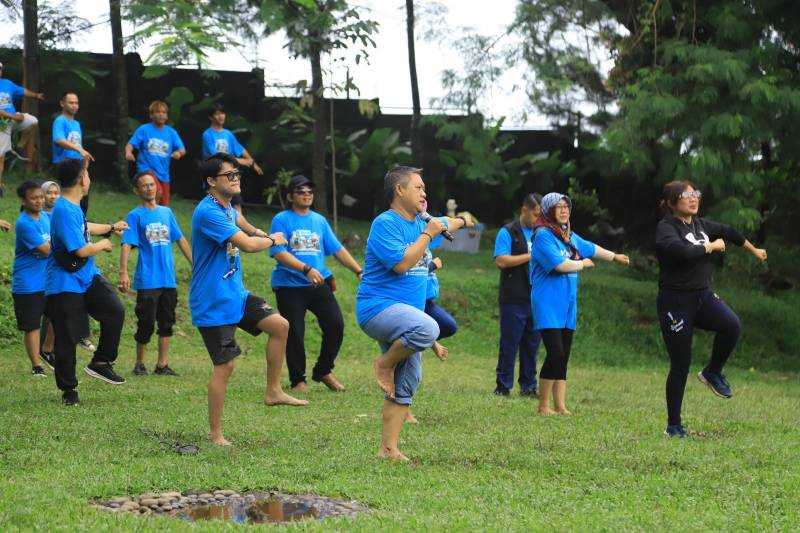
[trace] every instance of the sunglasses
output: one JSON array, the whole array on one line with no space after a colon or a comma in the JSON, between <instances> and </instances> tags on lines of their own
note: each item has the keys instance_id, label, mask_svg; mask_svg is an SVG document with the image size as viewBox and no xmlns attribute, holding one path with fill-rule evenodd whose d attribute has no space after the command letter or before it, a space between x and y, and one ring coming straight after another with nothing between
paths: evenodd
<instances>
[{"instance_id":1,"label":"sunglasses","mask_svg":"<svg viewBox=\"0 0 800 533\"><path fill-rule=\"evenodd\" d=\"M228 172L222 173L215 176L216 177L223 177L227 178L229 182L241 181L242 174L240 170L234 170Z\"/></svg>"},{"instance_id":2,"label":"sunglasses","mask_svg":"<svg viewBox=\"0 0 800 533\"><path fill-rule=\"evenodd\" d=\"M300 188L293 190L294 194L301 195L313 195L314 193L315 192L311 189L307 188Z\"/></svg>"}]
</instances>

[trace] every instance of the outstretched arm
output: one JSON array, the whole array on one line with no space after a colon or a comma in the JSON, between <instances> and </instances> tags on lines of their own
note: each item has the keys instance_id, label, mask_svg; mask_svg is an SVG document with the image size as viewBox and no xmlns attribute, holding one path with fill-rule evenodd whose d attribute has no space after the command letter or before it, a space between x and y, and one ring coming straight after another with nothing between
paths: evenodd
<instances>
[{"instance_id":1,"label":"outstretched arm","mask_svg":"<svg viewBox=\"0 0 800 533\"><path fill-rule=\"evenodd\" d=\"M334 256L340 263L351 271L355 274L360 278L362 272L362 268L349 252L343 245L339 251L334 254Z\"/></svg>"}]
</instances>

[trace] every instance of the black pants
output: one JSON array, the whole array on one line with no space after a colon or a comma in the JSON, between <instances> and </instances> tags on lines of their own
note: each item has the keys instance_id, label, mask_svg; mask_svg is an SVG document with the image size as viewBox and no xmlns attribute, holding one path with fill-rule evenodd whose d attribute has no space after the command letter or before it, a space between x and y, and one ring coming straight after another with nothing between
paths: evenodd
<instances>
[{"instance_id":1,"label":"black pants","mask_svg":"<svg viewBox=\"0 0 800 533\"><path fill-rule=\"evenodd\" d=\"M82 337L88 314L100 323L100 339L91 363L111 363L116 360L125 315L123 307L114 288L100 275L94 277L91 285L84 294L67 292L47 296L47 313L53 324L55 335L54 357L55 377L58 388L65 391L75 389L78 384L75 370L76 362L76 345Z\"/></svg>"},{"instance_id":2,"label":"black pants","mask_svg":"<svg viewBox=\"0 0 800 533\"><path fill-rule=\"evenodd\" d=\"M546 357L540 371L540 379L557 380L566 380L567 376L567 367L570 354L574 331L570 329L565 328L563 329L544 329L540 330L541 337L546 349Z\"/></svg>"},{"instance_id":3,"label":"black pants","mask_svg":"<svg viewBox=\"0 0 800 533\"><path fill-rule=\"evenodd\" d=\"M317 317L322 333L322 339L320 353L312 374L312 379L318 381L333 370L335 361L342 343L344 326L341 311L331 288L332 278L328 277L324 284L316 287L274 288L279 312L290 324L287 346L286 359L291 385L306 381L306 357L304 343L305 325L304 320L306 311L310 311Z\"/></svg>"},{"instance_id":4,"label":"black pants","mask_svg":"<svg viewBox=\"0 0 800 533\"><path fill-rule=\"evenodd\" d=\"M740 335L741 327L739 318L718 296L708 289L700 291L684 292L666 290L662 289L658 294L657 307L662 334L670 360L670 368L666 383L666 399L669 424L681 424L681 409L686 382L691 362L693 333L695 327L706 330L716 332L711 357L707 367L709 371L720 372L736 345Z\"/></svg>"},{"instance_id":5,"label":"black pants","mask_svg":"<svg viewBox=\"0 0 800 533\"><path fill-rule=\"evenodd\" d=\"M163 288L161 289L142 289L137 291L137 297L135 311L137 318L137 330L134 334L134 338L138 344L148 344L155 329L156 321L158 325L158 337L171 337L173 333L173 327L175 323L175 311L177 304L177 292L175 288Z\"/></svg>"}]
</instances>

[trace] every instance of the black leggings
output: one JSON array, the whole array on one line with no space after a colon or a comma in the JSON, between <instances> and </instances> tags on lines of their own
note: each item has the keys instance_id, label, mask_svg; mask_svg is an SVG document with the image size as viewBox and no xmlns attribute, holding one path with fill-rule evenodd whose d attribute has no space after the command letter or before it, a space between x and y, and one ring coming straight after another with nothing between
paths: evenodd
<instances>
[{"instance_id":1,"label":"black leggings","mask_svg":"<svg viewBox=\"0 0 800 533\"><path fill-rule=\"evenodd\" d=\"M672 291L662 289L658 294L657 307L662 334L670 359L670 368L666 383L666 396L668 424L681 424L681 408L687 378L691 362L693 333L695 327L716 333L710 360L706 368L719 374L739 340L741 327L739 318L720 298L709 289L687 292Z\"/></svg>"},{"instance_id":2,"label":"black leggings","mask_svg":"<svg viewBox=\"0 0 800 533\"><path fill-rule=\"evenodd\" d=\"M565 328L563 329L544 329L540 330L541 337L546 349L546 357L540 371L540 379L557 380L566 380L568 359L569 359L574 330Z\"/></svg>"}]
</instances>

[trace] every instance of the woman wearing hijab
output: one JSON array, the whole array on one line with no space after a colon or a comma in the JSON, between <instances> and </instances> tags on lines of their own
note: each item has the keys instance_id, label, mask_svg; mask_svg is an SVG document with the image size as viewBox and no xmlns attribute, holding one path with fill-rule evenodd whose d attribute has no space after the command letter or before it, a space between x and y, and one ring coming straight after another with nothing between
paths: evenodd
<instances>
[{"instance_id":1,"label":"woman wearing hijab","mask_svg":"<svg viewBox=\"0 0 800 533\"><path fill-rule=\"evenodd\" d=\"M626 265L630 264L628 256L606 250L571 231L570 221L571 201L566 195L552 192L542 198L541 214L535 223L531 257L531 299L535 328L540 332L547 354L540 371L538 413L544 415L560 414L571 415L566 406L566 386L567 366L574 332L576 328L577 306L578 272L594 266L593 257ZM549 406L552 394L555 410Z\"/></svg>"},{"instance_id":2,"label":"woman wearing hijab","mask_svg":"<svg viewBox=\"0 0 800 533\"><path fill-rule=\"evenodd\" d=\"M698 374L698 379L716 395L727 399L732 397L731 387L722 373L723 366L737 344L741 327L739 318L712 289L712 254L725 252L727 240L742 247L763 263L767 258L766 250L755 247L733 228L698 216L701 193L689 181L674 181L664 185L661 206L664 216L656 228L656 249L659 266L659 290L657 306L662 335L670 358L670 368L666 383L666 396L668 423L665 434L671 437L685 438L687 433L681 422L681 409L691 358L694 327L716 332L710 361Z\"/></svg>"}]
</instances>

